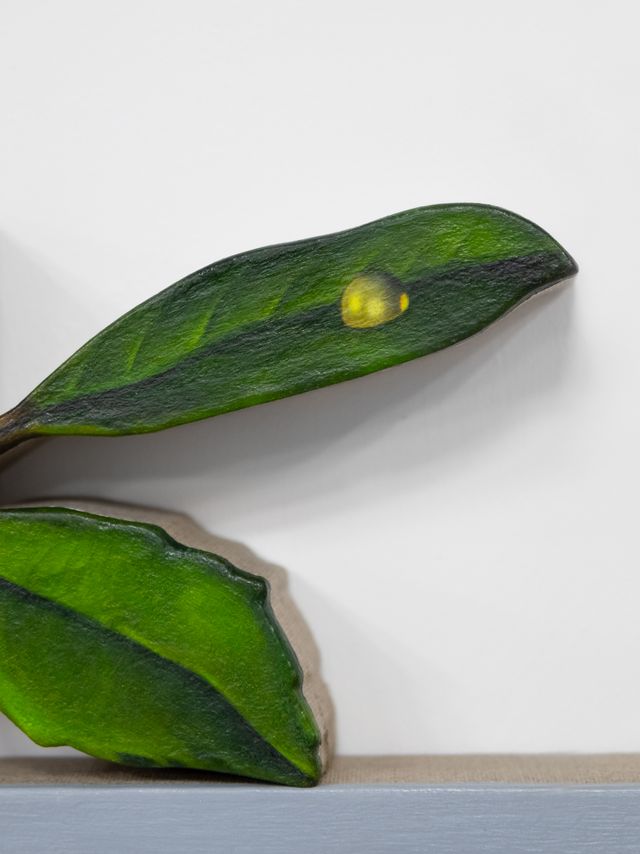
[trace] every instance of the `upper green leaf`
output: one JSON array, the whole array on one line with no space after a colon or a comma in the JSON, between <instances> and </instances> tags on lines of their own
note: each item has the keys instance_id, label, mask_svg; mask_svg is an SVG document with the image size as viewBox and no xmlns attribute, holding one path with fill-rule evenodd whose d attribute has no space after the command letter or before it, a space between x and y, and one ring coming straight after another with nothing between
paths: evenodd
<instances>
[{"instance_id":1,"label":"upper green leaf","mask_svg":"<svg viewBox=\"0 0 640 854\"><path fill-rule=\"evenodd\" d=\"M129 764L185 767L226 772L295 785L311 785L320 775L318 729L302 693L299 664L271 611L266 581L241 571L219 557L178 544L158 527L59 508L0 510L0 708L35 741L43 745L67 744L98 757Z\"/></svg>"},{"instance_id":2,"label":"upper green leaf","mask_svg":"<svg viewBox=\"0 0 640 854\"><path fill-rule=\"evenodd\" d=\"M189 276L129 312L90 341L38 387L20 406L0 420L0 448L33 436L52 434L119 434L151 431L233 410L355 377L441 349L477 332L524 299L577 271L574 261L545 231L516 215L490 206L457 204L414 209L338 234L260 249L223 260Z\"/></svg>"}]
</instances>

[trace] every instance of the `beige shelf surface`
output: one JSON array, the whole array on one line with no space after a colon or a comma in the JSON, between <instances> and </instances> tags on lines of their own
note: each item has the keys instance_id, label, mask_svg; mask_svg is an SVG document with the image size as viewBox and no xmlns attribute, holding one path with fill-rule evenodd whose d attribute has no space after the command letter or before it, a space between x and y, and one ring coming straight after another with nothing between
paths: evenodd
<instances>
[{"instance_id":1,"label":"beige shelf surface","mask_svg":"<svg viewBox=\"0 0 640 854\"><path fill-rule=\"evenodd\" d=\"M431 785L473 783L501 783L529 785L553 784L600 785L640 783L640 754L601 754L483 755L368 756L340 756L335 758L321 785L359 785L382 784ZM242 785L246 782L224 776L170 769L162 770L129 768L84 757L17 757L0 759L0 785L22 786L27 785L110 785L209 784L216 781Z\"/></svg>"}]
</instances>

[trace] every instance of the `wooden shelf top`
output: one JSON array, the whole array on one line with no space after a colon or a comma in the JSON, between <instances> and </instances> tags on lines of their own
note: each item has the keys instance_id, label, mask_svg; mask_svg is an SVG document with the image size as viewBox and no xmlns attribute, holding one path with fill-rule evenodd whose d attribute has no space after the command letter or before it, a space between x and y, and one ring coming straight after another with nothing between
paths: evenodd
<instances>
[{"instance_id":1,"label":"wooden shelf top","mask_svg":"<svg viewBox=\"0 0 640 854\"><path fill-rule=\"evenodd\" d=\"M554 784L597 785L640 783L640 754L623 754L467 755L385 756L340 756L335 758L321 785L369 785L373 784L428 785L483 783L534 785ZM162 770L129 768L81 756L77 757L17 757L0 759L0 785L8 786L47 785L51 786L158 785L185 783L203 785L218 783L246 785L245 781L224 776L170 769Z\"/></svg>"}]
</instances>

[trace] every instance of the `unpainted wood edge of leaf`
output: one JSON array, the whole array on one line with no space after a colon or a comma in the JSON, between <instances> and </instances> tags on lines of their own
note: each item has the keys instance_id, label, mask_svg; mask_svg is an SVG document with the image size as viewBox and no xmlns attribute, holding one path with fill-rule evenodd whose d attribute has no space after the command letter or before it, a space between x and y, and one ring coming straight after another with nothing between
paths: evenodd
<instances>
[{"instance_id":1,"label":"unpainted wood edge of leaf","mask_svg":"<svg viewBox=\"0 0 640 854\"><path fill-rule=\"evenodd\" d=\"M302 692L313 714L320 733L319 758L322 770L326 771L335 751L335 712L328 688L321 675L319 650L308 626L289 593L286 570L262 560L246 546L210 533L185 514L160 509L93 499L57 497L9 504L0 509L24 507L62 507L128 521L148 523L161 527L176 541L192 548L203 550L221 556L239 569L264 577L269 583L271 608L299 663L302 673Z\"/></svg>"}]
</instances>

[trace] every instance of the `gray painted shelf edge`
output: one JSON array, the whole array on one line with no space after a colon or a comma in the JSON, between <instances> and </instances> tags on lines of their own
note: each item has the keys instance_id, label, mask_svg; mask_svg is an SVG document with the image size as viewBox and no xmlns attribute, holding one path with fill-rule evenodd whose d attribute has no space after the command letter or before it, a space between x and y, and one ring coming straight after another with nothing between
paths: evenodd
<instances>
[{"instance_id":1,"label":"gray painted shelf edge","mask_svg":"<svg viewBox=\"0 0 640 854\"><path fill-rule=\"evenodd\" d=\"M109 766L84 760L0 760L0 853L5 854L112 854L160 854L185 851L191 854L334 854L386 854L390 852L432 854L583 854L586 849L618 854L640 851L640 756L625 755L586 757L442 757L338 758L335 768L318 788L305 790L189 777L163 781L127 770L122 777Z\"/></svg>"}]
</instances>

